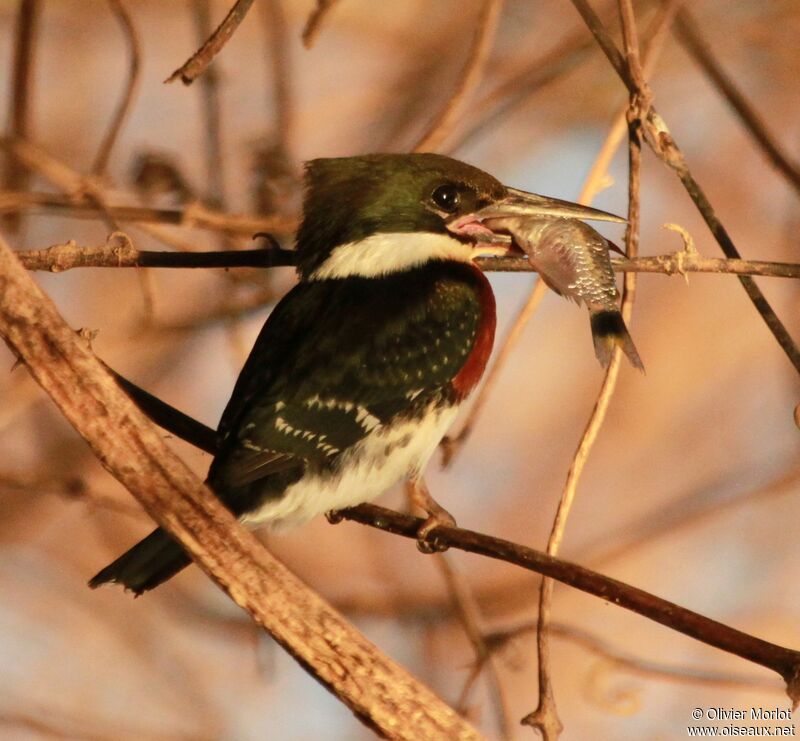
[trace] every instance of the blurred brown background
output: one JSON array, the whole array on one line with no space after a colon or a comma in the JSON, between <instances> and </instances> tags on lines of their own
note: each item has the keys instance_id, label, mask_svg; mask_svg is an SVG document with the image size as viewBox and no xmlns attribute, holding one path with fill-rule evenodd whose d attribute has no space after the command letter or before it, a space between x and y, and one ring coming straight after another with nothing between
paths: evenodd
<instances>
[{"instance_id":1,"label":"blurred brown background","mask_svg":"<svg viewBox=\"0 0 800 741\"><path fill-rule=\"evenodd\" d=\"M22 368L0 377L0 737L11 738L172 739L357 739L372 735L254 626L195 567L135 602L119 589L87 590L86 579L152 527L128 493L109 477ZM644 376L626 367L581 483L562 555L781 645L800 646L799 435L791 414L800 397L796 374L733 275L641 276L631 329L648 371ZM127 8L141 40L141 81L102 186L119 203L182 207L181 196L135 186L141 163L156 155L174 164L194 196L233 212L293 213L300 162L311 157L410 149L448 99L464 62L482 3L471 0L384 2L341 0L325 18L311 50L299 41L312 0L258 2L214 65L220 104L221 165L209 164L203 85L161 84L199 44L198 13L205 5L215 26L230 3L128 1ZM568 467L602 379L584 313L549 293L507 366L471 439L450 471L442 472L436 459L427 477L433 492L464 526L543 548ZM72 326L98 330L92 347L113 368L206 423L215 426L244 358L273 301L292 284L292 272L86 270L36 275ZM574 200L626 92L595 46L542 87L520 74L590 38L575 10L567 2L506 0L483 81L461 110L460 123L441 148L520 188ZM552 665L565 739L669 739L683 737L694 707L788 707L777 677L586 595L556 587ZM454 704L469 673L472 652L449 606L441 576L412 543L350 523L333 526L323 519L269 540L269 547L299 575L349 615L370 638ZM737 245L747 258L798 262L798 195L778 174L672 34L651 79L659 108ZM49 0L40 4L31 76L29 138L69 167L87 174L124 85L128 60L124 34L106 1ZM718 59L749 98L790 157L800 157L800 6L793 0L706 0L690 4ZM673 252L682 244L662 223L683 224L707 256L720 253L673 173L644 151L642 254ZM487 632L511 628L535 618L538 579L513 567L454 552L450 559L477 592ZM110 228L100 219L77 219L40 207L0 227L14 249L33 249L57 243L102 244ZM497 657L515 738L534 736L516 722L536 705L534 634L525 632ZM628 657L744 679L740 686L651 676L626 669L575 641L583 633ZM164 238L201 250L249 244L208 230L165 227L161 240L133 225L122 224L139 249L165 249ZM9 120L17 1L0 0L0 104ZM502 334L534 279L528 275L494 275ZM759 284L797 338L798 290L794 281L765 278ZM595 200L598 207L625 213L627 161L624 146L610 168L615 183ZM469 700L470 716L490 737L500 731L482 679ZM186 460L203 476L209 457L175 440ZM514 104L500 116L484 102L511 80L498 102ZM637 18L645 29L659 4L640 3ZM27 185L36 191L60 192L39 173ZM0 366L10 370L15 360L3 345ZM399 491L380 502L402 507Z\"/></svg>"}]
</instances>

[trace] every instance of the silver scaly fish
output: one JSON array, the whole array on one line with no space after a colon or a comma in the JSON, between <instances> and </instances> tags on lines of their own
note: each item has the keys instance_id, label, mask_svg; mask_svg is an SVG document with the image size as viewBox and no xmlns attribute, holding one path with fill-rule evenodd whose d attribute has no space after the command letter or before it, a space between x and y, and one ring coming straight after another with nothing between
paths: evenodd
<instances>
[{"instance_id":1,"label":"silver scaly fish","mask_svg":"<svg viewBox=\"0 0 800 741\"><path fill-rule=\"evenodd\" d=\"M620 347L633 366L644 372L643 363L624 322L618 306L619 297L609 253L614 246L590 226L579 220L567 218L536 218L516 217L486 218L484 224L494 231L504 231L510 234L515 244L526 253L530 262L547 285L558 294L586 306L589 310L595 353L601 364L608 368L615 347Z\"/></svg>"}]
</instances>

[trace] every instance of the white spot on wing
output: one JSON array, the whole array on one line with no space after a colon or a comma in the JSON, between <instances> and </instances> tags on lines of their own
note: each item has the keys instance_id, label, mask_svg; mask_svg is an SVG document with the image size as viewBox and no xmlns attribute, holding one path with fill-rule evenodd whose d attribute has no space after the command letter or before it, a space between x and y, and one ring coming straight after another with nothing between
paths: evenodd
<instances>
[{"instance_id":1,"label":"white spot on wing","mask_svg":"<svg viewBox=\"0 0 800 741\"><path fill-rule=\"evenodd\" d=\"M261 509L242 518L247 525L254 525L267 522L275 529L298 524L326 511L352 506L375 498L395 484L423 469L454 419L457 410L456 406L435 412L431 406L430 412L420 420L407 421L389 426L379 426L362 440L343 454L342 466L338 474L309 475L289 487L280 499L268 501ZM321 450L332 456L339 452L332 446L324 444L323 435L317 440Z\"/></svg>"}]
</instances>

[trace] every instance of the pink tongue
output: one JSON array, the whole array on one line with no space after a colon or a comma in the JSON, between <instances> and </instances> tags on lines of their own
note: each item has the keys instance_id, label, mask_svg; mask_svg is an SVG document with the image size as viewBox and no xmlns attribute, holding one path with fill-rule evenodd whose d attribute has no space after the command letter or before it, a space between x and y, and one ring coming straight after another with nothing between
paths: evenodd
<instances>
[{"instance_id":1,"label":"pink tongue","mask_svg":"<svg viewBox=\"0 0 800 741\"><path fill-rule=\"evenodd\" d=\"M470 217L466 217L462 223L456 222L449 227L453 232L460 235L487 234L493 234L493 232L479 221Z\"/></svg>"},{"instance_id":2,"label":"pink tongue","mask_svg":"<svg viewBox=\"0 0 800 741\"><path fill-rule=\"evenodd\" d=\"M474 221L476 222L469 222L463 225L459 229L459 233L464 234L490 234L494 233L480 222Z\"/></svg>"}]
</instances>

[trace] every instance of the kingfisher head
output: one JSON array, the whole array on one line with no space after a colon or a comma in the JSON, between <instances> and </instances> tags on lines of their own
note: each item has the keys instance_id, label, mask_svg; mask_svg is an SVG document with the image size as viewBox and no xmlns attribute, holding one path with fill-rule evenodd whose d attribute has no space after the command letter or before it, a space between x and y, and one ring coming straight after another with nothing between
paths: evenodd
<instances>
[{"instance_id":1,"label":"kingfisher head","mask_svg":"<svg viewBox=\"0 0 800 741\"><path fill-rule=\"evenodd\" d=\"M306 163L303 219L297 238L298 262L301 279L308 280L355 277L376 277L413 268L431 261L452 260L467 262L482 254L501 254L514 250L506 236L493 232L483 221L510 216L528 216L624 221L617 216L576 204L521 191L504 185L486 172L460 161L438 154L421 153L417 154L373 154L341 158L316 159Z\"/></svg>"}]
</instances>

